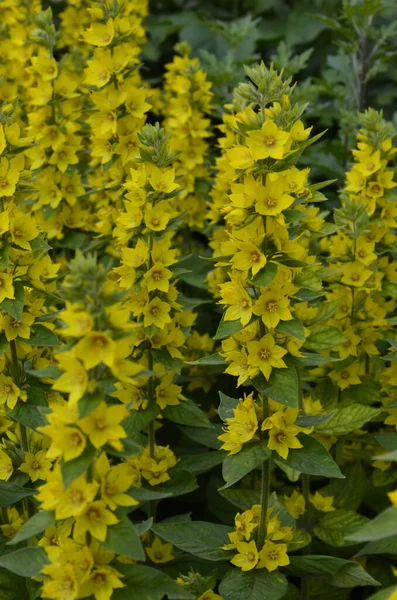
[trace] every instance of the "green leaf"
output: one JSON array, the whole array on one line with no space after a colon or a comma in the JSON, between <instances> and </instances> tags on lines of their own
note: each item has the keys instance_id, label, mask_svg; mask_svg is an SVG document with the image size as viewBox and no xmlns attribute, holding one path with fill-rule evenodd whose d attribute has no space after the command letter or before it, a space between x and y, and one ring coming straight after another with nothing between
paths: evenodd
<instances>
[{"instance_id":1,"label":"green leaf","mask_svg":"<svg viewBox=\"0 0 397 600\"><path fill-rule=\"evenodd\" d=\"M271 452L264 444L253 443L251 444L247 445L238 453L226 457L223 462L223 469L222 471L223 477L226 483L221 489L225 489L237 482L249 473L261 465L270 458Z\"/></svg>"},{"instance_id":2,"label":"green leaf","mask_svg":"<svg viewBox=\"0 0 397 600\"><path fill-rule=\"evenodd\" d=\"M55 524L55 517L53 511L42 510L35 514L21 527L12 540L8 542L8 545L13 545L26 540L42 532L47 528Z\"/></svg>"},{"instance_id":3,"label":"green leaf","mask_svg":"<svg viewBox=\"0 0 397 600\"><path fill-rule=\"evenodd\" d=\"M33 430L37 430L37 428L47 425L47 422L40 410L40 406L35 405L18 401L14 409L7 409L7 415L8 415L18 422Z\"/></svg>"},{"instance_id":4,"label":"green leaf","mask_svg":"<svg viewBox=\"0 0 397 600\"><path fill-rule=\"evenodd\" d=\"M238 400L230 397L226 395L222 392L219 392L220 400L218 411L219 416L222 420L226 420L226 418L232 418L234 414L233 411L238 405Z\"/></svg>"},{"instance_id":5,"label":"green leaf","mask_svg":"<svg viewBox=\"0 0 397 600\"><path fill-rule=\"evenodd\" d=\"M146 428L146 426L154 420L160 411L159 407L156 403L152 403L144 410L140 409L132 411L130 415L127 419L123 421L123 426L129 438L133 438L139 433Z\"/></svg>"},{"instance_id":6,"label":"green leaf","mask_svg":"<svg viewBox=\"0 0 397 600\"><path fill-rule=\"evenodd\" d=\"M159 500L171 496L171 493L166 493L158 492L154 489L150 489L142 487L132 487L128 492L134 499L138 500L142 504L154 500Z\"/></svg>"},{"instance_id":7,"label":"green leaf","mask_svg":"<svg viewBox=\"0 0 397 600\"><path fill-rule=\"evenodd\" d=\"M324 302L320 304L317 308L318 309L315 318L309 323L315 323L315 324L328 321L336 312L341 304L341 300L340 299L330 302Z\"/></svg>"},{"instance_id":8,"label":"green leaf","mask_svg":"<svg viewBox=\"0 0 397 600\"><path fill-rule=\"evenodd\" d=\"M237 489L233 489L219 490L220 495L226 499L232 504L243 511L251 509L253 505L260 504L260 490L255 490L243 488ZM282 526L288 526L295 527L295 521L282 503L278 499L276 492L273 492L269 498L269 508L273 508L272 515L278 517Z\"/></svg>"},{"instance_id":9,"label":"green leaf","mask_svg":"<svg viewBox=\"0 0 397 600\"><path fill-rule=\"evenodd\" d=\"M373 519L361 527L354 533L350 534L346 539L354 542L375 541L397 535L397 507L391 506L382 512Z\"/></svg>"},{"instance_id":10,"label":"green leaf","mask_svg":"<svg viewBox=\"0 0 397 600\"><path fill-rule=\"evenodd\" d=\"M226 362L218 353L214 353L214 354L202 357L200 359L193 361L185 361L185 364L194 365L208 365L212 366L219 365L226 366Z\"/></svg>"},{"instance_id":11,"label":"green leaf","mask_svg":"<svg viewBox=\"0 0 397 600\"><path fill-rule=\"evenodd\" d=\"M43 567L49 562L44 548L38 547L31 547L23 548L8 554L4 554L0 556L0 566L3 567L16 574L25 577L35 577L39 576Z\"/></svg>"},{"instance_id":12,"label":"green leaf","mask_svg":"<svg viewBox=\"0 0 397 600\"><path fill-rule=\"evenodd\" d=\"M365 405L357 404L352 404L348 406L336 409L332 417L327 421L316 426L316 430L327 435L344 435L361 428L362 426L373 418L379 415L381 411Z\"/></svg>"},{"instance_id":13,"label":"green leaf","mask_svg":"<svg viewBox=\"0 0 397 600\"><path fill-rule=\"evenodd\" d=\"M56 367L52 366L44 369L32 369L26 370L26 374L27 373L31 376L39 379L47 377L51 378L56 379L61 375L62 371Z\"/></svg>"},{"instance_id":14,"label":"green leaf","mask_svg":"<svg viewBox=\"0 0 397 600\"><path fill-rule=\"evenodd\" d=\"M322 279L318 273L310 269L302 270L302 273L298 273L294 279L294 283L301 288L306 288L311 290L318 291L322 289Z\"/></svg>"},{"instance_id":15,"label":"green leaf","mask_svg":"<svg viewBox=\"0 0 397 600\"><path fill-rule=\"evenodd\" d=\"M378 582L371 577L363 568L359 563L331 556L313 555L306 556L294 556L290 557L290 564L285 569L289 573L303 577L314 577L323 576L328 583L337 587L351 587L371 585L378 585Z\"/></svg>"},{"instance_id":16,"label":"green leaf","mask_svg":"<svg viewBox=\"0 0 397 600\"><path fill-rule=\"evenodd\" d=\"M289 367L282 369L273 369L268 383L262 375L256 377L252 380L255 387L260 393L264 393L272 399L290 408L299 408L299 388L296 370L294 367Z\"/></svg>"},{"instance_id":17,"label":"green leaf","mask_svg":"<svg viewBox=\"0 0 397 600\"><path fill-rule=\"evenodd\" d=\"M342 403L356 403L369 405L373 404L375 398L379 397L381 390L380 385L371 377L364 375L365 376L360 375L361 384L351 386L342 391Z\"/></svg>"},{"instance_id":18,"label":"green leaf","mask_svg":"<svg viewBox=\"0 0 397 600\"><path fill-rule=\"evenodd\" d=\"M7 349L8 345L8 343L4 332L0 334L0 356L4 355Z\"/></svg>"},{"instance_id":19,"label":"green leaf","mask_svg":"<svg viewBox=\"0 0 397 600\"><path fill-rule=\"evenodd\" d=\"M7 241L5 240L1 240L0 243L0 268L5 269L7 269L9 264L9 245Z\"/></svg>"},{"instance_id":20,"label":"green leaf","mask_svg":"<svg viewBox=\"0 0 397 600\"><path fill-rule=\"evenodd\" d=\"M123 448L119 450L114 449L110 444L105 445L104 449L106 453L115 456L123 458L126 457L134 456L138 454L142 451L142 447L136 442L127 438L122 440L122 444Z\"/></svg>"},{"instance_id":21,"label":"green leaf","mask_svg":"<svg viewBox=\"0 0 397 600\"><path fill-rule=\"evenodd\" d=\"M26 598L26 587L27 581L25 578L18 576L11 572L4 569L0 569L0 600L17 600Z\"/></svg>"},{"instance_id":22,"label":"green leaf","mask_svg":"<svg viewBox=\"0 0 397 600\"><path fill-rule=\"evenodd\" d=\"M338 508L343 508L351 510L358 510L367 490L369 483L366 472L360 461L344 466L344 472L346 479L342 480L331 480L326 487L321 490L322 494L326 496L334 496L334 506Z\"/></svg>"},{"instance_id":23,"label":"green leaf","mask_svg":"<svg viewBox=\"0 0 397 600\"><path fill-rule=\"evenodd\" d=\"M181 425L186 425L209 428L213 428L213 425L205 413L191 400L187 399L174 406L168 406L162 411L165 418Z\"/></svg>"},{"instance_id":24,"label":"green leaf","mask_svg":"<svg viewBox=\"0 0 397 600\"><path fill-rule=\"evenodd\" d=\"M119 555L126 556L136 560L145 560L145 554L139 537L134 526L127 516L120 511L116 511L116 515L119 519L119 523L108 527L106 539L101 545Z\"/></svg>"},{"instance_id":25,"label":"green leaf","mask_svg":"<svg viewBox=\"0 0 397 600\"><path fill-rule=\"evenodd\" d=\"M310 534L306 530L302 529L296 529L293 534L293 537L291 541L287 541L288 552L293 552L305 547L309 545L312 539Z\"/></svg>"},{"instance_id":26,"label":"green leaf","mask_svg":"<svg viewBox=\"0 0 397 600\"><path fill-rule=\"evenodd\" d=\"M181 431L188 437L194 441L202 445L212 449L218 449L222 446L222 442L217 438L223 433L223 429L221 425L215 424L212 429L208 428L185 426L180 427Z\"/></svg>"},{"instance_id":27,"label":"green leaf","mask_svg":"<svg viewBox=\"0 0 397 600\"><path fill-rule=\"evenodd\" d=\"M260 270L251 280L254 285L258 287L266 287L270 285L276 276L278 271L278 265L273 262L268 262L263 269Z\"/></svg>"},{"instance_id":28,"label":"green leaf","mask_svg":"<svg viewBox=\"0 0 397 600\"><path fill-rule=\"evenodd\" d=\"M170 478L171 479L166 482L155 486L155 490L158 494L162 493L164 497L175 497L189 493L197 489L198 485L195 477L190 473L176 467L169 472Z\"/></svg>"},{"instance_id":29,"label":"green leaf","mask_svg":"<svg viewBox=\"0 0 397 600\"><path fill-rule=\"evenodd\" d=\"M293 357L296 364L308 367L311 366L316 366L326 364L333 362L339 362L340 359L330 357L319 354L308 352L305 351L305 355L302 357Z\"/></svg>"},{"instance_id":30,"label":"green leaf","mask_svg":"<svg viewBox=\"0 0 397 600\"><path fill-rule=\"evenodd\" d=\"M157 569L142 565L119 565L116 569L124 574L123 582L126 586L120 589L115 589L112 593L112 600L131 600L136 598L138 600L161 600L166 596L170 600L194 600L194 596L188 591L178 584L169 576Z\"/></svg>"},{"instance_id":31,"label":"green leaf","mask_svg":"<svg viewBox=\"0 0 397 600\"><path fill-rule=\"evenodd\" d=\"M79 416L81 419L87 416L103 401L104 397L103 391L99 389L96 389L93 394L86 393L79 401L78 404Z\"/></svg>"},{"instance_id":32,"label":"green leaf","mask_svg":"<svg viewBox=\"0 0 397 600\"><path fill-rule=\"evenodd\" d=\"M348 535L356 530L360 526L366 523L369 520L353 511L341 509L326 513L317 523L314 529L315 535L324 542L336 547L342 547L356 544L354 542L349 542L345 540Z\"/></svg>"},{"instance_id":33,"label":"green leaf","mask_svg":"<svg viewBox=\"0 0 397 600\"><path fill-rule=\"evenodd\" d=\"M155 361L160 363L165 366L165 367L174 371L177 373L180 373L183 366L183 361L180 359L171 356L167 348L163 348L159 349L155 349L151 350L153 357Z\"/></svg>"},{"instance_id":34,"label":"green leaf","mask_svg":"<svg viewBox=\"0 0 397 600\"><path fill-rule=\"evenodd\" d=\"M341 331L337 327L331 326L324 326L318 327L312 331L310 335L306 340L304 346L311 350L318 351L330 348L344 343L346 340Z\"/></svg>"},{"instance_id":35,"label":"green leaf","mask_svg":"<svg viewBox=\"0 0 397 600\"><path fill-rule=\"evenodd\" d=\"M278 600L284 596L287 591L288 585L285 576L277 571L270 573L264 570L257 570L243 573L240 569L232 569L226 575L220 584L219 591L225 600Z\"/></svg>"},{"instance_id":36,"label":"green leaf","mask_svg":"<svg viewBox=\"0 0 397 600\"><path fill-rule=\"evenodd\" d=\"M47 254L52 248L44 239L39 236L29 242L31 248L33 252L33 256L36 257Z\"/></svg>"},{"instance_id":37,"label":"green leaf","mask_svg":"<svg viewBox=\"0 0 397 600\"><path fill-rule=\"evenodd\" d=\"M397 592L397 586L393 586L382 590L375 594L370 596L367 600L390 600L392 596L393 593Z\"/></svg>"},{"instance_id":38,"label":"green leaf","mask_svg":"<svg viewBox=\"0 0 397 600\"><path fill-rule=\"evenodd\" d=\"M71 482L87 471L89 467L94 459L96 454L96 449L91 444L87 444L86 448L82 454L76 458L67 462L63 460L61 462L61 468L63 480L65 487L69 486Z\"/></svg>"},{"instance_id":39,"label":"green leaf","mask_svg":"<svg viewBox=\"0 0 397 600\"><path fill-rule=\"evenodd\" d=\"M302 443L302 448L290 450L287 460L279 458L275 461L286 465L291 468L302 473L333 478L344 479L344 475L341 472L338 466L323 445L315 439L305 434L298 434L298 440Z\"/></svg>"},{"instance_id":40,"label":"green leaf","mask_svg":"<svg viewBox=\"0 0 397 600\"><path fill-rule=\"evenodd\" d=\"M201 474L206 472L221 464L226 455L226 452L221 450L216 450L214 451L206 452L190 455L186 455L181 457L178 462L178 466L179 468L195 475Z\"/></svg>"},{"instance_id":41,"label":"green leaf","mask_svg":"<svg viewBox=\"0 0 397 600\"><path fill-rule=\"evenodd\" d=\"M20 486L12 483L0 480L0 508L5 508L9 506L14 504L24 498L36 494L37 490Z\"/></svg>"},{"instance_id":42,"label":"green leaf","mask_svg":"<svg viewBox=\"0 0 397 600\"><path fill-rule=\"evenodd\" d=\"M357 556L368 555L373 555L384 554L393 555L397 556L397 536L391 536L383 539L370 542L365 545L357 554Z\"/></svg>"},{"instance_id":43,"label":"green leaf","mask_svg":"<svg viewBox=\"0 0 397 600\"><path fill-rule=\"evenodd\" d=\"M300 320L296 318L288 321L280 321L279 325L276 327L276 331L283 333L296 338L302 341L304 341L306 338L304 331L304 328Z\"/></svg>"},{"instance_id":44,"label":"green leaf","mask_svg":"<svg viewBox=\"0 0 397 600\"><path fill-rule=\"evenodd\" d=\"M14 283L14 299L5 299L0 305L1 309L9 314L15 319L19 321L22 320L22 317L24 305L24 286L19 280Z\"/></svg>"},{"instance_id":45,"label":"green leaf","mask_svg":"<svg viewBox=\"0 0 397 600\"><path fill-rule=\"evenodd\" d=\"M34 346L57 346L61 343L56 335L53 331L41 324L35 324L31 329L31 334L29 339L19 338L25 343Z\"/></svg>"},{"instance_id":46,"label":"green leaf","mask_svg":"<svg viewBox=\"0 0 397 600\"><path fill-rule=\"evenodd\" d=\"M224 316L225 318L225 311L222 316L220 321L216 332L213 339L217 340L221 340L231 336L239 331L244 327L240 320L225 321Z\"/></svg>"},{"instance_id":47,"label":"green leaf","mask_svg":"<svg viewBox=\"0 0 397 600\"><path fill-rule=\"evenodd\" d=\"M230 560L230 552L221 549L222 546L229 543L229 539L227 534L234 530L230 527L223 525L200 521L189 522L162 523L154 524L152 528L155 534L182 550L199 557L211 561L225 561Z\"/></svg>"}]
</instances>

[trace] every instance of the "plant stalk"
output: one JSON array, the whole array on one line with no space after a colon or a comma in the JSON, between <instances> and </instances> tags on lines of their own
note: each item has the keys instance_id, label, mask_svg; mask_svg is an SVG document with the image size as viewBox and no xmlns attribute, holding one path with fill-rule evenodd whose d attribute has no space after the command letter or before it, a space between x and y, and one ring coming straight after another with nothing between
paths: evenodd
<instances>
[{"instance_id":1,"label":"plant stalk","mask_svg":"<svg viewBox=\"0 0 397 600\"><path fill-rule=\"evenodd\" d=\"M261 507L260 518L257 535L257 544L258 550L261 550L265 540L267 532L267 516L269 500L270 490L271 464L271 456L262 464L261 481L261 494L260 503ZM267 418L269 411L268 400L266 396L262 396L262 401L263 421Z\"/></svg>"}]
</instances>

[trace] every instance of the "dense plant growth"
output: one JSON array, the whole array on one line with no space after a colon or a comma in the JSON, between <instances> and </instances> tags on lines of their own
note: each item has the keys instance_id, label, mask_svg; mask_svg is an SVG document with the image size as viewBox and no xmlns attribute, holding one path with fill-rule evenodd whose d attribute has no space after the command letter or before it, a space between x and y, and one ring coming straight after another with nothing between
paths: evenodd
<instances>
[{"instance_id":1,"label":"dense plant growth","mask_svg":"<svg viewBox=\"0 0 397 600\"><path fill-rule=\"evenodd\" d=\"M48 3L37 0L2 0L0 14L0 600L132 600L292 600L397 599L397 509L397 304L395 128L392 108L397 89L392 63L396 48L397 10L389 0L204 2L128 0L74 0Z\"/></svg>"}]
</instances>

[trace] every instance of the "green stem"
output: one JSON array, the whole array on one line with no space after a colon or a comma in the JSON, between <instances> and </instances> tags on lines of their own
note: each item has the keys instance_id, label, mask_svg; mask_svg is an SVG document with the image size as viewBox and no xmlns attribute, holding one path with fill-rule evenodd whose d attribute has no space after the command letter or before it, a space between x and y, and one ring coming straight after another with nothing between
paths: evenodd
<instances>
[{"instance_id":1,"label":"green stem","mask_svg":"<svg viewBox=\"0 0 397 600\"><path fill-rule=\"evenodd\" d=\"M257 535L257 546L259 550L262 548L267 534L267 516L269 500L270 490L271 464L271 458L262 463L261 482L261 494L260 503L261 507L260 518ZM262 396L262 400L263 420L265 420L269 413L268 399L264 396Z\"/></svg>"},{"instance_id":2,"label":"green stem","mask_svg":"<svg viewBox=\"0 0 397 600\"><path fill-rule=\"evenodd\" d=\"M148 427L149 449L151 458L154 458L155 454L155 437L154 420L149 423ZM148 379L147 394L148 392L148 405L150 406L154 401L154 386L153 377L150 375ZM153 358L149 348L148 355L148 370L151 371L153 370Z\"/></svg>"},{"instance_id":3,"label":"green stem","mask_svg":"<svg viewBox=\"0 0 397 600\"><path fill-rule=\"evenodd\" d=\"M309 510L310 504L310 476L302 472L301 477L302 491L305 502L305 511L303 517L304 528L311 536L311 527ZM302 385L300 368L298 366L296 370L298 380L299 410L303 416L305 413L304 409ZM309 582L307 578L302 578L301 583L301 600L307 600L309 597ZM302 548L302 554L306 555L311 553L311 543Z\"/></svg>"},{"instance_id":4,"label":"green stem","mask_svg":"<svg viewBox=\"0 0 397 600\"><path fill-rule=\"evenodd\" d=\"M21 389L23 381L23 375L18 358L16 344L15 340L10 340L10 346L12 362L12 368L14 375L15 382L19 389ZM29 452L29 441L28 437L27 428L21 423L19 423L20 434L21 438L21 445L23 452L23 456L27 452ZM34 505L30 502L28 498L24 498L22 502L24 509L29 518L35 513Z\"/></svg>"}]
</instances>

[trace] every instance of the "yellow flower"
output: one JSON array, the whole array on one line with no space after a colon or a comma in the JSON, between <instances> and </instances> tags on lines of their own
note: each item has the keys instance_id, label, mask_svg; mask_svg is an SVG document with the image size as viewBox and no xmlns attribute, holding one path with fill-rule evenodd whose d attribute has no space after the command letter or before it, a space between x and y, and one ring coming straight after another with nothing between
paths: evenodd
<instances>
[{"instance_id":1,"label":"yellow flower","mask_svg":"<svg viewBox=\"0 0 397 600\"><path fill-rule=\"evenodd\" d=\"M1 531L5 536L9 538L13 538L20 529L24 523L24 518L20 515L15 507L7 507L6 512L8 522L0 526Z\"/></svg>"},{"instance_id":2,"label":"yellow flower","mask_svg":"<svg viewBox=\"0 0 397 600\"><path fill-rule=\"evenodd\" d=\"M231 166L236 169L247 169L254 165L254 161L252 149L246 146L240 145L227 151L227 156Z\"/></svg>"},{"instance_id":3,"label":"yellow flower","mask_svg":"<svg viewBox=\"0 0 397 600\"><path fill-rule=\"evenodd\" d=\"M12 410L15 406L20 395L20 391L18 387L13 383L12 379L0 373L0 404L7 404L8 408Z\"/></svg>"},{"instance_id":4,"label":"yellow flower","mask_svg":"<svg viewBox=\"0 0 397 600\"><path fill-rule=\"evenodd\" d=\"M99 365L101 362L110 367L114 363L115 343L108 335L98 331L91 331L73 347L73 354L82 361L87 370Z\"/></svg>"},{"instance_id":5,"label":"yellow flower","mask_svg":"<svg viewBox=\"0 0 397 600\"><path fill-rule=\"evenodd\" d=\"M306 508L306 504L304 496L295 489L290 496L283 496L282 500L288 511L296 520L305 513Z\"/></svg>"},{"instance_id":6,"label":"yellow flower","mask_svg":"<svg viewBox=\"0 0 397 600\"><path fill-rule=\"evenodd\" d=\"M179 404L184 398L182 394L182 387L172 383L174 377L174 373L172 372L164 376L161 381L157 386L155 391L156 395L156 401L159 406L163 410L168 406L174 406Z\"/></svg>"},{"instance_id":7,"label":"yellow flower","mask_svg":"<svg viewBox=\"0 0 397 600\"><path fill-rule=\"evenodd\" d=\"M360 362L355 362L350 365L339 370L333 370L330 374L331 379L336 383L341 390L345 389L351 385L357 385L361 383L359 376L360 368Z\"/></svg>"},{"instance_id":8,"label":"yellow flower","mask_svg":"<svg viewBox=\"0 0 397 600\"><path fill-rule=\"evenodd\" d=\"M397 506L397 490L395 490L391 492L388 492L388 497L391 502L394 506Z\"/></svg>"},{"instance_id":9,"label":"yellow flower","mask_svg":"<svg viewBox=\"0 0 397 600\"><path fill-rule=\"evenodd\" d=\"M277 215L290 206L294 201L293 196L289 195L286 188L287 182L285 178L279 176L275 178L271 178L268 176L266 180L266 185L260 188L255 207L257 212L262 215L273 216Z\"/></svg>"},{"instance_id":10,"label":"yellow flower","mask_svg":"<svg viewBox=\"0 0 397 600\"><path fill-rule=\"evenodd\" d=\"M242 325L247 325L252 316L252 301L244 287L241 278L237 272L232 272L231 276L232 281L226 283L221 285L220 289L222 297L221 304L229 305L224 316L225 321L240 320Z\"/></svg>"},{"instance_id":11,"label":"yellow flower","mask_svg":"<svg viewBox=\"0 0 397 600\"><path fill-rule=\"evenodd\" d=\"M242 271L247 271L251 268L252 275L256 275L260 269L264 267L266 263L266 258L256 246L256 245L249 242L239 244L239 252L236 253L231 260L233 267Z\"/></svg>"},{"instance_id":12,"label":"yellow flower","mask_svg":"<svg viewBox=\"0 0 397 600\"><path fill-rule=\"evenodd\" d=\"M55 458L62 457L65 462L75 459L83 453L86 447L86 437L80 430L74 427L59 425L49 425L40 428L40 432L49 437L52 443L47 453L48 458Z\"/></svg>"},{"instance_id":13,"label":"yellow flower","mask_svg":"<svg viewBox=\"0 0 397 600\"><path fill-rule=\"evenodd\" d=\"M76 403L83 396L87 389L88 381L88 374L80 361L68 352L65 352L56 354L56 358L65 372L57 379L52 386L54 390L61 391L69 393L69 399L71 403Z\"/></svg>"},{"instance_id":14,"label":"yellow flower","mask_svg":"<svg viewBox=\"0 0 397 600\"><path fill-rule=\"evenodd\" d=\"M356 287L363 287L365 283L372 275L372 271L364 268L363 264L359 260L354 262L348 263L343 265L343 275L341 281L342 283Z\"/></svg>"},{"instance_id":15,"label":"yellow flower","mask_svg":"<svg viewBox=\"0 0 397 600\"><path fill-rule=\"evenodd\" d=\"M46 450L41 450L35 454L28 452L24 452L24 463L18 468L23 472L29 475L32 482L34 482L39 479L45 480L48 472L51 467L51 462L46 456Z\"/></svg>"},{"instance_id":16,"label":"yellow flower","mask_svg":"<svg viewBox=\"0 0 397 600\"><path fill-rule=\"evenodd\" d=\"M156 263L144 275L144 279L147 290L150 291L159 290L165 293L167 293L169 289L169 281L173 274L170 270L166 268L160 263Z\"/></svg>"},{"instance_id":17,"label":"yellow flower","mask_svg":"<svg viewBox=\"0 0 397 600\"><path fill-rule=\"evenodd\" d=\"M260 317L265 325L269 328L276 328L281 319L284 321L291 320L293 317L288 307L290 303L289 299L280 292L276 290L270 291L262 291L259 299L256 301L253 310L254 314Z\"/></svg>"},{"instance_id":18,"label":"yellow flower","mask_svg":"<svg viewBox=\"0 0 397 600\"><path fill-rule=\"evenodd\" d=\"M76 575L75 570L71 564L62 564L59 563L46 566L46 572L51 577L43 582L42 593L43 596L52 600L76 600L79 592L79 587Z\"/></svg>"},{"instance_id":19,"label":"yellow flower","mask_svg":"<svg viewBox=\"0 0 397 600\"><path fill-rule=\"evenodd\" d=\"M241 569L243 571L248 571L253 569L258 565L259 556L255 541L253 540L248 543L246 542L237 542L236 546L238 553L234 556L230 562Z\"/></svg>"},{"instance_id":20,"label":"yellow flower","mask_svg":"<svg viewBox=\"0 0 397 600\"><path fill-rule=\"evenodd\" d=\"M74 530L74 537L78 539L81 538L88 532L96 539L103 542L105 541L107 533L107 527L118 523L120 521L112 512L106 508L105 502L101 500L91 502L87 505L83 512L79 513L76 519Z\"/></svg>"},{"instance_id":21,"label":"yellow flower","mask_svg":"<svg viewBox=\"0 0 397 600\"><path fill-rule=\"evenodd\" d=\"M0 480L7 481L13 473L13 469L12 462L9 456L0 448Z\"/></svg>"},{"instance_id":22,"label":"yellow flower","mask_svg":"<svg viewBox=\"0 0 397 600\"><path fill-rule=\"evenodd\" d=\"M32 218L28 215L16 209L14 209L10 216L10 232L12 240L16 245L26 250L30 250L31 248L29 242L38 236L38 230Z\"/></svg>"},{"instance_id":23,"label":"yellow flower","mask_svg":"<svg viewBox=\"0 0 397 600\"><path fill-rule=\"evenodd\" d=\"M96 462L95 468L96 474L100 481L101 499L108 505L111 510L116 510L118 506L131 506L139 504L133 497L126 493L130 487L134 484L134 477L131 473L127 464L119 464L111 466L106 454L102 453Z\"/></svg>"},{"instance_id":24,"label":"yellow flower","mask_svg":"<svg viewBox=\"0 0 397 600\"><path fill-rule=\"evenodd\" d=\"M306 430L293 424L298 416L298 411L293 409L287 409L285 410L279 410L265 420L262 425L262 430L269 430L269 435L268 448L277 452L282 458L286 459L289 453L289 449L297 449L302 447L302 445L296 437L301 432Z\"/></svg>"},{"instance_id":25,"label":"yellow flower","mask_svg":"<svg viewBox=\"0 0 397 600\"><path fill-rule=\"evenodd\" d=\"M9 168L10 164L6 158L0 158L0 196L11 196L15 193L16 185L18 181L19 177L19 171L13 168Z\"/></svg>"},{"instance_id":26,"label":"yellow flower","mask_svg":"<svg viewBox=\"0 0 397 600\"><path fill-rule=\"evenodd\" d=\"M3 125L0 125L0 153L1 155L6 146L6 137L5 137Z\"/></svg>"},{"instance_id":27,"label":"yellow flower","mask_svg":"<svg viewBox=\"0 0 397 600\"><path fill-rule=\"evenodd\" d=\"M211 590L207 590L197 599L200 600L223 600L223 597L215 593Z\"/></svg>"},{"instance_id":28,"label":"yellow flower","mask_svg":"<svg viewBox=\"0 0 397 600\"><path fill-rule=\"evenodd\" d=\"M66 308L61 314L60 317L66 324L68 326L60 330L63 335L75 337L81 337L87 335L93 329L94 321L92 316L88 311L82 310L76 310L71 303L67 303Z\"/></svg>"},{"instance_id":29,"label":"yellow flower","mask_svg":"<svg viewBox=\"0 0 397 600\"><path fill-rule=\"evenodd\" d=\"M163 193L169 194L175 190L180 186L174 182L175 176L175 170L172 168L164 170L164 171L154 165L151 164L149 174L149 182L153 189L158 192Z\"/></svg>"},{"instance_id":30,"label":"yellow flower","mask_svg":"<svg viewBox=\"0 0 397 600\"><path fill-rule=\"evenodd\" d=\"M287 553L287 544L277 544L270 541L266 540L264 545L262 549L259 553L259 561L258 568L266 568L270 572L274 571L280 566L285 566L289 564L289 559Z\"/></svg>"},{"instance_id":31,"label":"yellow flower","mask_svg":"<svg viewBox=\"0 0 397 600\"><path fill-rule=\"evenodd\" d=\"M108 406L103 401L98 407L87 416L82 419L78 422L79 427L86 433L95 448L100 448L108 443L117 449L122 449L122 445L119 439L127 437L125 430L120 424L128 415L126 407L121 404Z\"/></svg>"},{"instance_id":32,"label":"yellow flower","mask_svg":"<svg viewBox=\"0 0 397 600\"><path fill-rule=\"evenodd\" d=\"M155 537L150 547L145 548L147 554L151 561L156 564L161 564L169 562L175 558L172 553L172 544L168 543L163 544L159 538Z\"/></svg>"},{"instance_id":33,"label":"yellow flower","mask_svg":"<svg viewBox=\"0 0 397 600\"><path fill-rule=\"evenodd\" d=\"M169 314L172 306L156 297L155 297L145 306L144 311L144 326L149 327L150 325L154 325L160 329L164 328L166 324L171 322L171 318Z\"/></svg>"},{"instance_id":34,"label":"yellow flower","mask_svg":"<svg viewBox=\"0 0 397 600\"><path fill-rule=\"evenodd\" d=\"M58 71L56 60L50 56L49 51L41 47L38 56L32 57L31 62L35 71L40 75L43 81L49 81L57 77Z\"/></svg>"},{"instance_id":35,"label":"yellow flower","mask_svg":"<svg viewBox=\"0 0 397 600\"><path fill-rule=\"evenodd\" d=\"M8 341L12 341L18 337L29 339L30 337L30 326L34 323L35 318L31 313L23 312L21 321L12 316L7 314L0 318L0 326L4 329L6 337Z\"/></svg>"},{"instance_id":36,"label":"yellow flower","mask_svg":"<svg viewBox=\"0 0 397 600\"><path fill-rule=\"evenodd\" d=\"M125 584L122 583L120 579L122 576L119 572L112 567L107 565L96 565L88 579L81 584L79 592L79 596L82 597L94 596L96 600L110 600L113 594L113 590L124 587Z\"/></svg>"},{"instance_id":37,"label":"yellow flower","mask_svg":"<svg viewBox=\"0 0 397 600\"><path fill-rule=\"evenodd\" d=\"M71 482L68 488L62 493L60 498L55 507L57 520L63 520L72 517L76 517L82 514L93 500L98 490L98 483L87 483L86 474L84 474ZM39 492L45 491L46 486L42 486Z\"/></svg>"},{"instance_id":38,"label":"yellow flower","mask_svg":"<svg viewBox=\"0 0 397 600\"><path fill-rule=\"evenodd\" d=\"M137 268L144 264L148 257L149 253L149 247L147 243L141 238L139 238L136 244L135 248L123 248L122 253L122 260L123 264L136 269Z\"/></svg>"},{"instance_id":39,"label":"yellow flower","mask_svg":"<svg viewBox=\"0 0 397 600\"><path fill-rule=\"evenodd\" d=\"M6 298L13 299L14 297L13 279L12 275L5 273L0 273L0 304Z\"/></svg>"},{"instance_id":40,"label":"yellow flower","mask_svg":"<svg viewBox=\"0 0 397 600\"><path fill-rule=\"evenodd\" d=\"M299 121L296 121L291 129L290 134L292 139L296 141L305 141L309 136L312 129L312 127L305 129L302 120L297 120Z\"/></svg>"},{"instance_id":41,"label":"yellow flower","mask_svg":"<svg viewBox=\"0 0 397 600\"><path fill-rule=\"evenodd\" d=\"M285 146L289 140L290 134L279 129L275 123L267 118L260 131L250 131L248 134L249 146L252 152L254 159L258 160L270 157L276 159L282 159L285 151Z\"/></svg>"},{"instance_id":42,"label":"yellow flower","mask_svg":"<svg viewBox=\"0 0 397 600\"><path fill-rule=\"evenodd\" d=\"M167 201L161 201L153 206L149 204L145 209L144 216L144 220L146 225L150 230L155 231L163 231L167 226L170 219L170 215L167 211L169 204Z\"/></svg>"},{"instance_id":43,"label":"yellow flower","mask_svg":"<svg viewBox=\"0 0 397 600\"><path fill-rule=\"evenodd\" d=\"M315 494L310 496L310 502L314 505L317 510L324 512L331 512L336 510L333 504L334 496L324 496L318 491L316 491Z\"/></svg>"},{"instance_id":44,"label":"yellow flower","mask_svg":"<svg viewBox=\"0 0 397 600\"><path fill-rule=\"evenodd\" d=\"M97 88L101 88L109 82L111 76L112 62L112 58L111 53L103 48L95 48L93 59L88 61L87 67L84 71L86 77L84 83L88 85L96 86ZM106 143L106 140L102 140Z\"/></svg>"},{"instance_id":45,"label":"yellow flower","mask_svg":"<svg viewBox=\"0 0 397 600\"><path fill-rule=\"evenodd\" d=\"M114 28L113 19L110 18L105 24L99 23L91 23L90 28L86 31L82 33L83 39L89 44L99 47L103 47L108 45L112 42L114 35Z\"/></svg>"},{"instance_id":46,"label":"yellow flower","mask_svg":"<svg viewBox=\"0 0 397 600\"><path fill-rule=\"evenodd\" d=\"M247 343L248 359L249 364L260 369L266 379L268 380L271 374L273 368L287 368L287 366L281 358L288 352L286 350L276 345L274 337L270 334L267 334L258 341L250 341Z\"/></svg>"},{"instance_id":47,"label":"yellow flower","mask_svg":"<svg viewBox=\"0 0 397 600\"><path fill-rule=\"evenodd\" d=\"M377 150L372 153L368 151L353 150L353 154L359 159L359 163L355 165L355 169L361 173L364 177L369 177L381 168L380 150Z\"/></svg>"}]
</instances>

